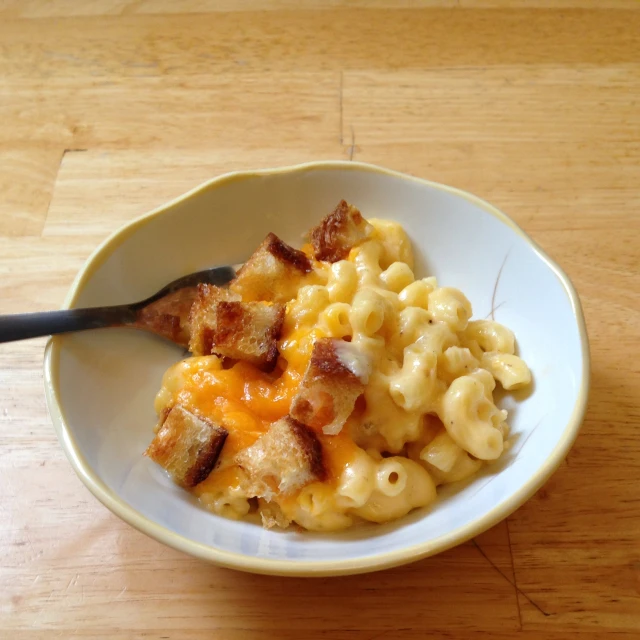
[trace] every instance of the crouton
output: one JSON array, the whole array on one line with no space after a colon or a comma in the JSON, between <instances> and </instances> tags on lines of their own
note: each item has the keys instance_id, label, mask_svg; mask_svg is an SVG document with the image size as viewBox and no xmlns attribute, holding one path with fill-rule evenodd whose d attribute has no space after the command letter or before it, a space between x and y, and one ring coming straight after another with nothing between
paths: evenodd
<instances>
[{"instance_id":1,"label":"crouton","mask_svg":"<svg viewBox=\"0 0 640 640\"><path fill-rule=\"evenodd\" d=\"M197 290L195 286L182 288L147 305L137 312L134 326L154 332L182 346L187 347L190 337L190 323L189 319L191 306L197 295Z\"/></svg>"},{"instance_id":2,"label":"crouton","mask_svg":"<svg viewBox=\"0 0 640 640\"><path fill-rule=\"evenodd\" d=\"M144 454L167 470L176 483L186 488L192 488L207 478L216 464L228 433L225 429L206 418L199 417L179 405L175 405L167 414L155 437Z\"/></svg>"},{"instance_id":3,"label":"crouton","mask_svg":"<svg viewBox=\"0 0 640 640\"><path fill-rule=\"evenodd\" d=\"M230 289L234 292L240 294L244 301L263 301L286 302L294 298L303 278L312 272L312 266L307 256L302 252L291 247L278 238L275 234L269 233L266 238L260 246L238 272L236 279L230 285Z\"/></svg>"},{"instance_id":4,"label":"crouton","mask_svg":"<svg viewBox=\"0 0 640 640\"><path fill-rule=\"evenodd\" d=\"M198 296L191 309L191 331L190 350L196 355L207 355L214 354L224 357L248 362L264 370L271 370L275 365L278 356L277 341L283 324L285 311L284 305L261 302L243 302L238 300L239 294L210 285L199 285Z\"/></svg>"},{"instance_id":5,"label":"crouton","mask_svg":"<svg viewBox=\"0 0 640 640\"><path fill-rule=\"evenodd\" d=\"M341 340L330 338L320 338L314 344L312 354L301 384L291 406L290 415L300 422L314 428L322 428L325 434L332 435L339 433L354 408L357 398L363 393L370 374L371 362L356 346Z\"/></svg>"},{"instance_id":6,"label":"crouton","mask_svg":"<svg viewBox=\"0 0 640 640\"><path fill-rule=\"evenodd\" d=\"M285 495L315 480L323 480L326 474L323 462L322 447L313 431L287 415L271 425L269 431L263 435L251 446L236 455L235 461L248 475L251 485L251 494L259 498L271 499L276 491Z\"/></svg>"},{"instance_id":7,"label":"crouton","mask_svg":"<svg viewBox=\"0 0 640 640\"><path fill-rule=\"evenodd\" d=\"M347 258L351 249L370 235L373 228L363 217L357 208L342 200L331 214L326 216L317 227L312 228L309 235L314 251L315 259L334 262Z\"/></svg>"},{"instance_id":8,"label":"crouton","mask_svg":"<svg viewBox=\"0 0 640 640\"><path fill-rule=\"evenodd\" d=\"M230 301L240 300L240 296L224 288L208 284L200 284L197 288L197 294L190 311L190 333L189 350L195 355L211 355L212 342L211 337L211 327L216 326L216 317L217 303L223 301L232 300Z\"/></svg>"},{"instance_id":9,"label":"crouton","mask_svg":"<svg viewBox=\"0 0 640 640\"><path fill-rule=\"evenodd\" d=\"M272 370L276 363L278 355L277 342L283 324L285 312L284 305L255 302L222 301L217 303L216 316L216 323L210 330L208 338L211 342L211 352L223 357L246 361L266 371Z\"/></svg>"}]
</instances>

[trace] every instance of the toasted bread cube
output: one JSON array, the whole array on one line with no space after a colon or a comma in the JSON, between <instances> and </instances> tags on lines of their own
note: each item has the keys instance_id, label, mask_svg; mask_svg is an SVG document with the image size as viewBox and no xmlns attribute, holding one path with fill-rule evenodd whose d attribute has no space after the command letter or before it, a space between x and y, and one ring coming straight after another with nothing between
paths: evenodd
<instances>
[{"instance_id":1,"label":"toasted bread cube","mask_svg":"<svg viewBox=\"0 0 640 640\"><path fill-rule=\"evenodd\" d=\"M339 433L353 410L357 399L363 393L371 371L371 363L368 357L355 346L342 340L331 338L320 338L314 344L312 354L301 384L291 406L290 415L300 422L315 428L322 428L325 434L332 435Z\"/></svg>"},{"instance_id":2,"label":"toasted bread cube","mask_svg":"<svg viewBox=\"0 0 640 640\"><path fill-rule=\"evenodd\" d=\"M269 233L266 238L260 246L238 272L236 279L230 285L230 289L241 296L244 301L263 301L286 302L294 298L303 278L312 272L312 266L307 256L302 252L291 247L278 238L275 234Z\"/></svg>"},{"instance_id":3,"label":"toasted bread cube","mask_svg":"<svg viewBox=\"0 0 640 640\"><path fill-rule=\"evenodd\" d=\"M196 355L207 355L214 354L224 357L248 362L264 370L271 370L277 361L277 341L283 324L285 311L284 305L261 302L243 302L238 300L238 294L209 285L199 285L199 295L192 307L191 316L191 334L190 349Z\"/></svg>"},{"instance_id":4,"label":"toasted bread cube","mask_svg":"<svg viewBox=\"0 0 640 640\"><path fill-rule=\"evenodd\" d=\"M269 499L277 492L287 494L313 481L325 479L325 472L321 444L312 430L288 416L272 424L268 432L263 435L251 446L236 455L235 461L248 475L251 485L251 492L255 497Z\"/></svg>"},{"instance_id":5,"label":"toasted bread cube","mask_svg":"<svg viewBox=\"0 0 640 640\"><path fill-rule=\"evenodd\" d=\"M158 334L182 346L187 347L190 339L190 310L197 295L197 287L193 286L180 289L153 302L139 310L136 317L135 326Z\"/></svg>"},{"instance_id":6,"label":"toasted bread cube","mask_svg":"<svg viewBox=\"0 0 640 640\"><path fill-rule=\"evenodd\" d=\"M255 302L222 301L217 303L216 316L216 323L210 330L211 352L223 357L246 361L264 370L272 370L276 363L278 355L277 340L280 334L285 314L284 305Z\"/></svg>"},{"instance_id":7,"label":"toasted bread cube","mask_svg":"<svg viewBox=\"0 0 640 640\"><path fill-rule=\"evenodd\" d=\"M232 292L228 289L208 284L198 284L197 294L190 311L190 333L189 350L196 356L211 355L212 340L210 335L212 327L216 326L217 308L218 302L232 300L240 300L240 296Z\"/></svg>"},{"instance_id":8,"label":"toasted bread cube","mask_svg":"<svg viewBox=\"0 0 640 640\"><path fill-rule=\"evenodd\" d=\"M175 405L167 414L155 437L145 452L147 456L166 469L176 483L187 488L192 488L207 478L216 464L228 433L225 429L208 419L197 416L180 405Z\"/></svg>"},{"instance_id":9,"label":"toasted bread cube","mask_svg":"<svg viewBox=\"0 0 640 640\"><path fill-rule=\"evenodd\" d=\"M351 249L372 234L373 228L363 217L357 208L342 200L331 214L326 216L317 227L313 228L309 234L314 250L315 259L333 262L347 258Z\"/></svg>"}]
</instances>

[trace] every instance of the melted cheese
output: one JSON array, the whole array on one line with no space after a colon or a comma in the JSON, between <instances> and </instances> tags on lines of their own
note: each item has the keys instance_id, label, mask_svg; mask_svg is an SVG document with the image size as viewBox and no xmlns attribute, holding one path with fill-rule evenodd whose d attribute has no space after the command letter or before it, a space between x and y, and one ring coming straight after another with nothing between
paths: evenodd
<instances>
[{"instance_id":1,"label":"melted cheese","mask_svg":"<svg viewBox=\"0 0 640 640\"><path fill-rule=\"evenodd\" d=\"M286 371L278 378L262 372L249 364L240 362L229 369L214 371L199 371L189 379L175 397L175 401L194 413L210 418L215 422L222 425L229 433L221 455L221 466L227 465L238 452L254 443L261 435L267 431L270 424L288 414L291 402L299 384L300 376L294 371Z\"/></svg>"},{"instance_id":2,"label":"melted cheese","mask_svg":"<svg viewBox=\"0 0 640 640\"><path fill-rule=\"evenodd\" d=\"M372 367L370 356L355 346L347 342L336 343L336 349L337 355L342 365L354 374L359 380L365 384L368 382Z\"/></svg>"}]
</instances>

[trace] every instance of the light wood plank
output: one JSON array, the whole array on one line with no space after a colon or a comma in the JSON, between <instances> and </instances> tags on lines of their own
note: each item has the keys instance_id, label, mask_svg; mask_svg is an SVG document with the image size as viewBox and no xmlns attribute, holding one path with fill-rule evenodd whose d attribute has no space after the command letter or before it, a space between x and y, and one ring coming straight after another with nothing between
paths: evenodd
<instances>
[{"instance_id":1,"label":"light wood plank","mask_svg":"<svg viewBox=\"0 0 640 640\"><path fill-rule=\"evenodd\" d=\"M104 237L100 236L69 236L45 240L40 237L0 237L0 313L14 313L51 310L60 307L75 276L86 259ZM6 357L8 347L2 347L3 358Z\"/></svg>"},{"instance_id":2,"label":"light wood plank","mask_svg":"<svg viewBox=\"0 0 640 640\"><path fill-rule=\"evenodd\" d=\"M53 187L63 152L60 147L50 146L35 146L28 143L19 145L0 147L0 235L9 236L39 235L43 228L53 192Z\"/></svg>"},{"instance_id":3,"label":"light wood plank","mask_svg":"<svg viewBox=\"0 0 640 640\"><path fill-rule=\"evenodd\" d=\"M63 141L66 148L85 149L91 146L126 148L132 147L227 148L239 142L254 149L262 146L261 137L266 130L273 132L274 140L282 146L299 143L301 126L305 128L308 145L339 137L339 75L335 73L310 73L262 74L237 72L237 74L191 76L187 79L165 76L118 78L85 78L77 85L65 78L30 81L8 82L0 93L12 98L0 103L0 116L13 124L0 130L0 139L8 142L26 138L43 143ZM31 98L34 93L40 97L36 104Z\"/></svg>"},{"instance_id":4,"label":"light wood plank","mask_svg":"<svg viewBox=\"0 0 640 640\"><path fill-rule=\"evenodd\" d=\"M550 632L542 636L537 632L519 632L507 631L483 632L465 631L463 636L455 633L434 631L430 630L428 637L432 640L449 640L462 637L467 640L536 640L542 637L546 640L576 640L576 632ZM170 630L152 631L123 631L119 629L104 633L73 629L73 639L112 640L180 640L184 637L181 633ZM300 640L300 631L286 629L278 630L277 635L271 630L222 629L215 628L215 640L291 640ZM347 631L327 627L324 631L305 633L305 638L324 640L329 638L333 640L372 640L377 637L369 631ZM399 625L392 633L384 632L381 638L387 637L400 640L413 640L425 637L425 629L410 629ZM16 640L32 640L44 637L41 632L20 631L11 635ZM189 640L210 640L212 631L188 629ZM578 640L602 640L602 634L581 632ZM637 640L637 633L615 633L614 640Z\"/></svg>"},{"instance_id":5,"label":"light wood plank","mask_svg":"<svg viewBox=\"0 0 640 640\"><path fill-rule=\"evenodd\" d=\"M419 142L426 144L445 141L451 143L493 141L527 142L540 140L551 141L588 141L598 139L628 141L640 127L640 113L634 96L627 88L640 82L640 71L633 67L591 67L579 68L549 67L545 65L523 69L518 67L447 69L430 71L372 72L344 72L343 122L354 129L361 144L381 143L391 140L398 143Z\"/></svg>"},{"instance_id":6,"label":"light wood plank","mask_svg":"<svg viewBox=\"0 0 640 640\"><path fill-rule=\"evenodd\" d=\"M461 637L467 640L536 640L542 637L546 640L576 640L576 632L550 632L542 636L535 632L518 632L508 631L483 632L465 631L463 637L455 633L434 631L430 630L428 637L432 640L448 640ZM112 640L181 640L185 636L171 630L153 631L123 631L119 629L105 633L73 629L73 639ZM240 629L232 630L215 628L216 640L285 640L300 640L300 631L286 629L278 630L277 637L272 630L252 630ZM372 640L377 637L369 631L347 631L327 627L323 632L305 633L305 638L325 640L329 637L333 640ZM393 632L381 636L401 640L413 640L425 637L425 631L398 626ZM188 629L189 640L210 640L212 632L207 630ZM40 632L20 631L11 636L17 640L32 640L44 637ZM615 640L637 640L637 633L615 633ZM579 640L602 640L602 635L598 633L580 633Z\"/></svg>"},{"instance_id":7,"label":"light wood plank","mask_svg":"<svg viewBox=\"0 0 640 640\"><path fill-rule=\"evenodd\" d=\"M640 27L640 10L484 10L412 9L388 10L347 9L330 11L221 12L212 14L142 15L67 18L57 21L54 29L46 28L46 20L0 20L0 77L46 81L55 78L83 77L94 81L100 78L163 77L214 76L222 72L255 71L294 71L298 73L332 70L420 70L436 68L509 66L526 65L596 65L635 64L638 58L636 37ZM73 101L73 93L68 91L64 98Z\"/></svg>"},{"instance_id":8,"label":"light wood plank","mask_svg":"<svg viewBox=\"0 0 640 640\"><path fill-rule=\"evenodd\" d=\"M549 8L556 9L585 8L598 9L603 7L599 0L397 0L306 0L303 4L296 0L184 0L179 3L168 0L90 0L79 3L72 0L51 0L45 3L35 0L1 0L0 5L0 14L10 17L33 18L143 14L179 14L257 11L308 10L331 10L358 7L369 9L402 8L451 8L455 9L468 8L484 8L488 9L503 8L511 9L520 8ZM608 0L607 8L633 9L638 5L634 0Z\"/></svg>"},{"instance_id":9,"label":"light wood plank","mask_svg":"<svg viewBox=\"0 0 640 640\"><path fill-rule=\"evenodd\" d=\"M61 497L78 501L82 515L90 518L90 525L67 535L66 542L35 525L11 539L19 565L5 569L2 599L3 607L11 613L4 626L5 631L25 630L32 626L54 632L77 629L84 632L104 633L106 629L126 628L139 631L176 633L180 630L238 632L240 624L248 637L269 631L275 638L289 631L318 638L331 629L356 632L360 638L398 629L413 630L409 637L418 637L425 627L441 631L444 619L448 629L480 630L483 606L490 606L496 625L515 631L518 624L513 588L490 566L473 545L464 545L455 550L408 568L395 569L377 575L373 586L371 577L359 576L338 580L324 579L310 580L257 577L212 567L168 550L125 527L103 509L92 504L83 509L79 496L62 486ZM472 572L477 589L467 591L458 580L460 570ZM254 616L257 600L265 610L286 612L286 616ZM405 601L419 592L421 607L406 607ZM40 502L35 509L52 517L51 506ZM354 607L356 594L365 599L366 607ZM58 568L55 574L45 568L54 561Z\"/></svg>"},{"instance_id":10,"label":"light wood plank","mask_svg":"<svg viewBox=\"0 0 640 640\"><path fill-rule=\"evenodd\" d=\"M173 199L204 182L227 172L296 164L312 160L346 159L348 150L333 135L333 140L315 142L313 154L309 150L306 139L300 144L283 147L225 147L209 149L134 151L105 151L67 154L60 169L56 190L43 233L48 236L83 235L87 234L104 235L112 232L124 223Z\"/></svg>"}]
</instances>

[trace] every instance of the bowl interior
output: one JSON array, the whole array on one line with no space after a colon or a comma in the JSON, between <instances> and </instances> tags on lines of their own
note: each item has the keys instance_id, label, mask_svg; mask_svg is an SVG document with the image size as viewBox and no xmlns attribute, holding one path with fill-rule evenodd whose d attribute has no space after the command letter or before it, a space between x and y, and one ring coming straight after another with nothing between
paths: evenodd
<instances>
[{"instance_id":1,"label":"bowl interior","mask_svg":"<svg viewBox=\"0 0 640 640\"><path fill-rule=\"evenodd\" d=\"M153 436L153 399L165 369L185 354L179 349L143 332L121 329L98 330L56 338L51 375L64 421L62 442L77 466L100 487L98 493L118 496L131 523L149 531L149 520L177 535L169 542L223 563L242 567L262 571L297 572L361 570L423 556L453 544L491 525L514 509L542 483L565 454L575 435L583 404L585 363L580 327L580 312L555 267L513 226L483 202L447 188L357 165L337 165L231 177L208 185L160 212L137 222L107 243L81 277L71 306L118 304L142 299L176 277L214 265L244 261L270 230L299 247L304 233L343 198L358 206L366 217L392 218L402 223L412 239L417 260L416 275L436 275L440 284L460 288L472 302L475 318L489 317L495 306L495 318L515 331L520 354L534 372L534 392L520 398L504 397L500 404L509 410L515 444L502 460L467 484L449 486L429 511L419 510L394 524L362 526L342 534L319 534L262 530L257 524L225 520L204 510L185 492L173 485L159 468L141 455Z\"/></svg>"}]
</instances>

